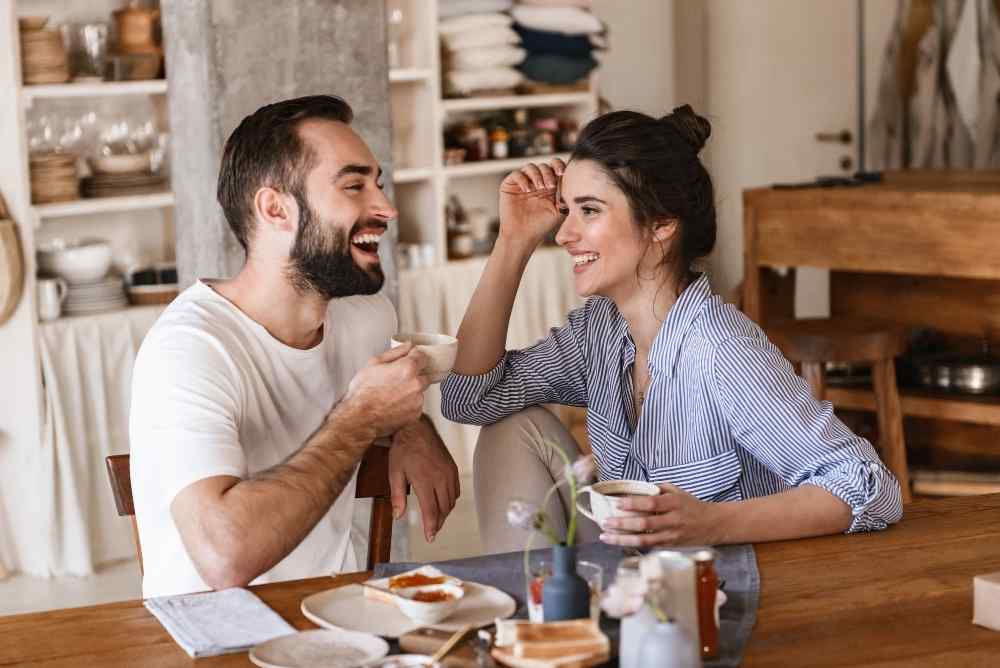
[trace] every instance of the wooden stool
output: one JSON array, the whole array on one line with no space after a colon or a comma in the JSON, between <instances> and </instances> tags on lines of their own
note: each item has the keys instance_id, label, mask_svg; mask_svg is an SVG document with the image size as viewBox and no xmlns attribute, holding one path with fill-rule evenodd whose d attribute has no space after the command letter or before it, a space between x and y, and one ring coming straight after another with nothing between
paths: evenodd
<instances>
[{"instance_id":1,"label":"wooden stool","mask_svg":"<svg viewBox=\"0 0 1000 668\"><path fill-rule=\"evenodd\" d=\"M881 455L888 467L900 483L903 503L911 501L902 420L902 414L895 373L894 358L905 352L907 345L906 330L894 326L855 320L835 318L831 319L805 319L781 322L767 328L767 335L790 361L800 363L803 377L807 380L815 397L821 401L825 396L824 362L871 363Z\"/></svg>"}]
</instances>

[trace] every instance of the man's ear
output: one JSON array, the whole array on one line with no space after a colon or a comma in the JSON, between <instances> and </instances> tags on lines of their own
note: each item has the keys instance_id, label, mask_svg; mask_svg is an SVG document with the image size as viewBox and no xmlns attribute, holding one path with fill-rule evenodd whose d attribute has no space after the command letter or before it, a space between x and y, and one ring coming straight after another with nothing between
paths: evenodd
<instances>
[{"instance_id":1,"label":"man's ear","mask_svg":"<svg viewBox=\"0 0 1000 668\"><path fill-rule=\"evenodd\" d=\"M270 187L264 186L256 191L254 197L254 208L257 219L265 225L270 227L275 231L293 233L297 230L298 218L297 205L292 197Z\"/></svg>"},{"instance_id":2,"label":"man's ear","mask_svg":"<svg viewBox=\"0 0 1000 668\"><path fill-rule=\"evenodd\" d=\"M676 219L664 219L655 222L653 226L653 234L654 240L661 243L670 240L676 234L679 227L679 221Z\"/></svg>"}]
</instances>

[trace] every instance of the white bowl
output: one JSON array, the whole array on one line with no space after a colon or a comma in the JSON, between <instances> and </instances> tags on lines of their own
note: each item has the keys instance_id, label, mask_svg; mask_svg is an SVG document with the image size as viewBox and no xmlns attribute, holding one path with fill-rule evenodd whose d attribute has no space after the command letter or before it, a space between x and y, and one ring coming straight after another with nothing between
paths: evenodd
<instances>
[{"instance_id":1,"label":"white bowl","mask_svg":"<svg viewBox=\"0 0 1000 668\"><path fill-rule=\"evenodd\" d=\"M98 281L107 276L112 264L112 253L110 244L102 239L89 238L68 242L61 240L55 240L38 248L37 254L39 267L43 272L56 275L63 278L71 284L86 283Z\"/></svg>"},{"instance_id":2,"label":"white bowl","mask_svg":"<svg viewBox=\"0 0 1000 668\"><path fill-rule=\"evenodd\" d=\"M428 333L401 333L394 336L391 340L392 348L407 342L412 343L429 358L428 373L432 383L437 383L442 381L446 378L454 364L457 353L457 338L448 335Z\"/></svg>"},{"instance_id":3,"label":"white bowl","mask_svg":"<svg viewBox=\"0 0 1000 668\"><path fill-rule=\"evenodd\" d=\"M408 654L387 656L375 663L369 664L369 668L434 668L441 665L437 663L432 663L432 658L430 655Z\"/></svg>"},{"instance_id":4,"label":"white bowl","mask_svg":"<svg viewBox=\"0 0 1000 668\"><path fill-rule=\"evenodd\" d=\"M136 154L120 154L96 156L88 158L88 163L93 171L97 174L121 174L144 173L150 171L150 152Z\"/></svg>"},{"instance_id":5,"label":"white bowl","mask_svg":"<svg viewBox=\"0 0 1000 668\"><path fill-rule=\"evenodd\" d=\"M406 616L419 623L427 625L435 624L447 618L455 611L464 595L464 589L461 585L451 584L442 584L398 590L394 592L397 606ZM415 600L413 597L421 593L436 593L443 592L449 596L448 600L428 602Z\"/></svg>"}]
</instances>

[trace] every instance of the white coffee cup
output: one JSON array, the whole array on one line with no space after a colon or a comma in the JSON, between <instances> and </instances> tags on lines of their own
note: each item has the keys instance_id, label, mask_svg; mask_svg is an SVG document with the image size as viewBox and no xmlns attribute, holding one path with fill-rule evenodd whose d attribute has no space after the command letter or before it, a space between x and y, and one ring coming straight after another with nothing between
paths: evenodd
<instances>
[{"instance_id":1,"label":"white coffee cup","mask_svg":"<svg viewBox=\"0 0 1000 668\"><path fill-rule=\"evenodd\" d=\"M60 317L63 303L67 295L68 285L64 279L58 278L40 278L37 282L37 297L39 318L44 321L53 320Z\"/></svg>"},{"instance_id":2,"label":"white coffee cup","mask_svg":"<svg viewBox=\"0 0 1000 668\"><path fill-rule=\"evenodd\" d=\"M424 353L428 358L427 373L432 383L439 383L445 379L453 366L457 353L457 338L448 335L428 333L400 333L391 338L391 346L395 347L407 342L413 343L417 349Z\"/></svg>"},{"instance_id":3,"label":"white coffee cup","mask_svg":"<svg viewBox=\"0 0 1000 668\"><path fill-rule=\"evenodd\" d=\"M585 516L601 525L607 518L633 516L637 513L618 509L617 501L623 496L656 496L662 492L656 484L641 481L623 480L611 480L599 482L583 488L578 492L577 507ZM583 496L589 497L589 508L583 505Z\"/></svg>"}]
</instances>

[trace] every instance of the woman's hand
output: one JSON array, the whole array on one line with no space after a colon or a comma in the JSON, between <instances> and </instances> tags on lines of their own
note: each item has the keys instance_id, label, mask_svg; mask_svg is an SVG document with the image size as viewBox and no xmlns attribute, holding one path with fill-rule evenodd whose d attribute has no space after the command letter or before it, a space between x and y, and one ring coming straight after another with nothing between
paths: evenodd
<instances>
[{"instance_id":1,"label":"woman's hand","mask_svg":"<svg viewBox=\"0 0 1000 668\"><path fill-rule=\"evenodd\" d=\"M529 164L519 170L510 173L503 181L500 187L500 236L502 240L529 245L533 249L542 242L547 234L561 223L564 217L560 212L557 197L559 181L565 169L565 163L559 159L554 159L548 164Z\"/></svg>"},{"instance_id":2,"label":"woman's hand","mask_svg":"<svg viewBox=\"0 0 1000 668\"><path fill-rule=\"evenodd\" d=\"M648 547L666 545L711 545L719 542L714 534L717 504L701 501L692 495L671 484L661 484L661 495L624 497L616 501L620 510L642 514L634 517L617 517L608 519L601 525L602 533L600 540L608 544L631 547Z\"/></svg>"}]
</instances>

